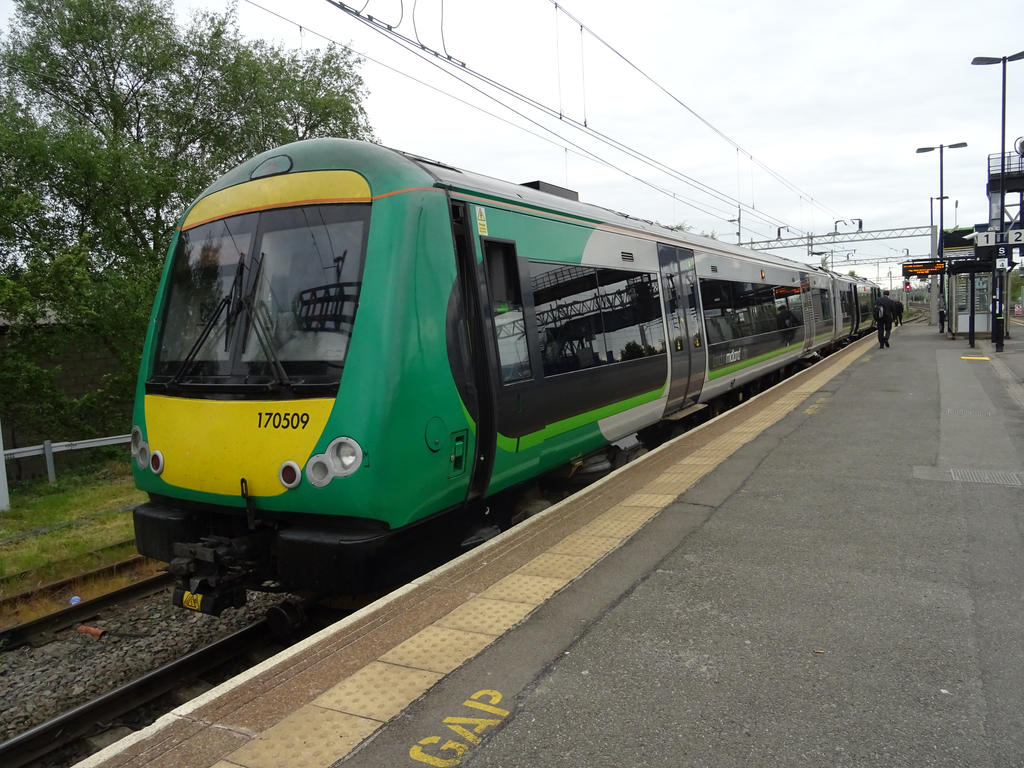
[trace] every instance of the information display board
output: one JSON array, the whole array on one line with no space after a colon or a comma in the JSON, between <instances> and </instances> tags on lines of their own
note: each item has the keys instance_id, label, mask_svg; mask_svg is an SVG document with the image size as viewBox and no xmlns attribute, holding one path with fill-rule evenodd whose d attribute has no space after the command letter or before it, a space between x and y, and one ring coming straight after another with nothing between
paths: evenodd
<instances>
[{"instance_id":1,"label":"information display board","mask_svg":"<svg viewBox=\"0 0 1024 768\"><path fill-rule=\"evenodd\" d=\"M942 273L945 269L946 265L944 261L936 260L908 262L902 264L902 275L905 277L916 276L918 277Z\"/></svg>"}]
</instances>

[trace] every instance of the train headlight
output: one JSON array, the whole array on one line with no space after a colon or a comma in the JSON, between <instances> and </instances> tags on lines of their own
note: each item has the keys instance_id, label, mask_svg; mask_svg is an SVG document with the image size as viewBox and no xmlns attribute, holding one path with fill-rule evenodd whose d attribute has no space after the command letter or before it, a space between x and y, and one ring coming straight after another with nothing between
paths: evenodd
<instances>
[{"instance_id":1,"label":"train headlight","mask_svg":"<svg viewBox=\"0 0 1024 768\"><path fill-rule=\"evenodd\" d=\"M306 466L306 475L310 483L316 487L323 487L327 485L332 478L332 474L330 464L321 454L310 459Z\"/></svg>"},{"instance_id":2,"label":"train headlight","mask_svg":"<svg viewBox=\"0 0 1024 768\"><path fill-rule=\"evenodd\" d=\"M325 451L310 458L306 465L306 476L310 483L317 487L325 487L333 478L349 476L359 469L362 463L364 454L358 443L350 437L339 437L330 443Z\"/></svg>"},{"instance_id":3,"label":"train headlight","mask_svg":"<svg viewBox=\"0 0 1024 768\"><path fill-rule=\"evenodd\" d=\"M353 473L362 462L362 452L360 446L350 438L342 437L332 442L328 449L327 453L340 476L345 476Z\"/></svg>"},{"instance_id":4,"label":"train headlight","mask_svg":"<svg viewBox=\"0 0 1024 768\"><path fill-rule=\"evenodd\" d=\"M131 435L131 453L139 469L145 469L149 467L150 459L150 453L148 445L142 438L142 432L139 426L133 425Z\"/></svg>"},{"instance_id":5,"label":"train headlight","mask_svg":"<svg viewBox=\"0 0 1024 768\"><path fill-rule=\"evenodd\" d=\"M141 469L146 469L149 465L150 453L148 445L149 444L143 443L140 447L137 457L136 457L138 465Z\"/></svg>"}]
</instances>

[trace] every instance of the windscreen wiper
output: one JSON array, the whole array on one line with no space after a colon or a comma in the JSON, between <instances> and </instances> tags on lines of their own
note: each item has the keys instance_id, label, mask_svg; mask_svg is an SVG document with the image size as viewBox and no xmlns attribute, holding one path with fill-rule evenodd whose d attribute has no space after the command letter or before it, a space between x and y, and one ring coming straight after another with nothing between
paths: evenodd
<instances>
[{"instance_id":1,"label":"windscreen wiper","mask_svg":"<svg viewBox=\"0 0 1024 768\"><path fill-rule=\"evenodd\" d=\"M249 317L258 342L273 372L276 381L279 385L291 388L294 384L286 372L280 359L273 347L269 333L263 320L254 306L252 296L248 295L241 302Z\"/></svg>"},{"instance_id":2,"label":"windscreen wiper","mask_svg":"<svg viewBox=\"0 0 1024 768\"><path fill-rule=\"evenodd\" d=\"M230 290L219 302L214 312L204 325L199 336L184 359L178 370L168 383L173 384L179 383L187 370L195 360L223 311L228 307L227 324L227 331L225 335L225 345L229 342L234 320L240 309L236 302L241 293L241 285L244 273L244 254L241 253Z\"/></svg>"},{"instance_id":3,"label":"windscreen wiper","mask_svg":"<svg viewBox=\"0 0 1024 768\"><path fill-rule=\"evenodd\" d=\"M199 336L196 340L177 371L168 383L173 384L179 383L187 370L195 360L200 350L216 324L216 322L225 308L229 306L231 302L231 292L222 298L213 314L204 326Z\"/></svg>"}]
</instances>

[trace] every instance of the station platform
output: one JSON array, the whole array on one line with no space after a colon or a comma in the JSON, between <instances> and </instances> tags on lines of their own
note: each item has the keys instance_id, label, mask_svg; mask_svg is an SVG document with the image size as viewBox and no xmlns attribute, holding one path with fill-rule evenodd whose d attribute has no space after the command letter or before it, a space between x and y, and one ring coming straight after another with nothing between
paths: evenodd
<instances>
[{"instance_id":1,"label":"station platform","mask_svg":"<svg viewBox=\"0 0 1024 768\"><path fill-rule=\"evenodd\" d=\"M79 764L83 767L320 768L463 766L469 768L669 766L1016 766L1024 765L1024 328L996 356L987 342L944 338L934 326L908 324L895 328L888 350L867 337L721 416L645 455L583 491L199 698Z\"/></svg>"}]
</instances>

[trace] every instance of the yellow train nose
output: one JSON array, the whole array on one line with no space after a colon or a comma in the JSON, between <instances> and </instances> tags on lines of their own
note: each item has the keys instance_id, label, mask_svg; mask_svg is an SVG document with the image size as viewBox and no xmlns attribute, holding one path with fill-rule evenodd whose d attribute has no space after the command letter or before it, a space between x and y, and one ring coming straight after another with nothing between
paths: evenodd
<instances>
[{"instance_id":1,"label":"yellow train nose","mask_svg":"<svg viewBox=\"0 0 1024 768\"><path fill-rule=\"evenodd\" d=\"M228 495L238 495L240 478L246 478L252 496L276 496L288 489L281 476L282 465L291 462L298 468L304 465L322 434L336 400L327 398L286 401L223 401L146 395L145 412L149 450L161 453L162 463L161 479L172 485L197 491Z\"/></svg>"}]
</instances>

